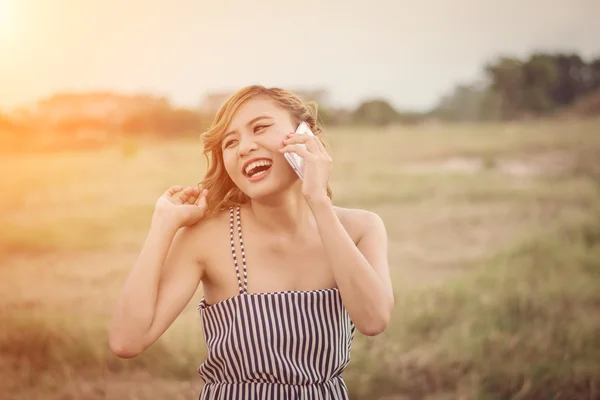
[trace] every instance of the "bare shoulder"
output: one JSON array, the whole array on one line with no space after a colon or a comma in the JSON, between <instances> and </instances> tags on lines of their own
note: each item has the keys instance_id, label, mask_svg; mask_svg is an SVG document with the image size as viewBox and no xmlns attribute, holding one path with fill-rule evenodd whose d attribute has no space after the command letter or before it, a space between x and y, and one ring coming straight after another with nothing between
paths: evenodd
<instances>
[{"instance_id":1,"label":"bare shoulder","mask_svg":"<svg viewBox=\"0 0 600 400\"><path fill-rule=\"evenodd\" d=\"M355 243L358 244L358 243L364 235L373 230L385 230L385 227L382 218L375 212L367 210L354 208L346 208L334 206L334 208L337 216L344 227Z\"/></svg>"},{"instance_id":2,"label":"bare shoulder","mask_svg":"<svg viewBox=\"0 0 600 400\"><path fill-rule=\"evenodd\" d=\"M214 215L204 218L194 225L181 228L178 233L182 245L186 248L186 252L196 259L197 262L204 263L211 257L211 243L214 243L215 238L229 238L229 215L228 211L220 211Z\"/></svg>"}]
</instances>

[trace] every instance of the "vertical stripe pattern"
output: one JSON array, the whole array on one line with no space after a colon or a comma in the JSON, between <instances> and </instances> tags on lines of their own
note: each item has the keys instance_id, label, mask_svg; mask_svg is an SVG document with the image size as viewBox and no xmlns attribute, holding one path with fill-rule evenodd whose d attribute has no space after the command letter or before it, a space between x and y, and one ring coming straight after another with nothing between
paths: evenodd
<instances>
[{"instance_id":1,"label":"vertical stripe pattern","mask_svg":"<svg viewBox=\"0 0 600 400\"><path fill-rule=\"evenodd\" d=\"M242 258L242 272L238 266L234 238L234 210L230 208L230 236L234 266L238 280L239 294L209 306L202 297L199 307L208 354L207 360L198 367L198 372L205 383L200 400L233 399L328 399L343 400L348 399L348 392L341 374L349 363L351 346L355 328L346 311L337 288L305 291L289 291L266 293L247 293L247 279L245 257L241 232L240 211L237 207L235 217Z\"/></svg>"}]
</instances>

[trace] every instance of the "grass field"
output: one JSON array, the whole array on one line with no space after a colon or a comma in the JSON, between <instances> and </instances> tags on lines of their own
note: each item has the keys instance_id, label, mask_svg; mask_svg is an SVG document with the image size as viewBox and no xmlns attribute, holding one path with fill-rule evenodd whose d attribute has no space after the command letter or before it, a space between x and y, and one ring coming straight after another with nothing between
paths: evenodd
<instances>
[{"instance_id":1,"label":"grass field","mask_svg":"<svg viewBox=\"0 0 600 400\"><path fill-rule=\"evenodd\" d=\"M366 208L378 212L386 222L390 243L390 260L397 302L393 323L385 333L372 339L357 335L352 352L352 363L344 375L354 399L600 399L600 140L600 121L582 122L538 122L498 125L433 125L405 128L336 128L327 131L334 163L332 182L335 202L341 206ZM159 143L128 142L120 146L91 151L3 157L0 208L0 386L8 399L196 399L202 384L194 371L205 355L197 308L200 291L159 343L134 360L119 360L107 350L106 325L122 285L144 239L154 202L166 187L176 184L193 185L201 179L205 165L197 139Z\"/></svg>"}]
</instances>

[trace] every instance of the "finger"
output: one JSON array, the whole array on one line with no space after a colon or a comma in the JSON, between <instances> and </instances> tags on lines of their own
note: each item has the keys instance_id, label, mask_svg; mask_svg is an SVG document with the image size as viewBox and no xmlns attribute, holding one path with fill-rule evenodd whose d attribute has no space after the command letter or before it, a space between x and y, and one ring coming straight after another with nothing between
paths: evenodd
<instances>
[{"instance_id":1,"label":"finger","mask_svg":"<svg viewBox=\"0 0 600 400\"><path fill-rule=\"evenodd\" d=\"M313 156L305 147L297 144L293 144L285 146L279 150L283 153L287 152L291 152L296 154L300 156L301 157L305 158Z\"/></svg>"},{"instance_id":2,"label":"finger","mask_svg":"<svg viewBox=\"0 0 600 400\"><path fill-rule=\"evenodd\" d=\"M164 193L164 194L168 196L172 196L181 191L182 189L183 191L183 187L179 185L175 185L167 189Z\"/></svg>"},{"instance_id":3,"label":"finger","mask_svg":"<svg viewBox=\"0 0 600 400\"><path fill-rule=\"evenodd\" d=\"M310 139L305 142L305 144L310 153L319 154L321 153L321 151L318 146L318 144L319 140L315 137L311 137Z\"/></svg>"},{"instance_id":4,"label":"finger","mask_svg":"<svg viewBox=\"0 0 600 400\"><path fill-rule=\"evenodd\" d=\"M186 203L192 205L194 205L197 201L201 191L197 188L193 188L193 192L192 193L189 197Z\"/></svg>"},{"instance_id":5,"label":"finger","mask_svg":"<svg viewBox=\"0 0 600 400\"><path fill-rule=\"evenodd\" d=\"M320 141L322 140L315 136L313 136L309 137L313 140L310 141L313 142L315 145L315 150L317 150L321 152L328 152L325 150L325 146L323 146L323 142Z\"/></svg>"},{"instance_id":6,"label":"finger","mask_svg":"<svg viewBox=\"0 0 600 400\"><path fill-rule=\"evenodd\" d=\"M179 197L179 200L180 198L182 204L188 202L189 198L193 195L193 187L187 187L181 194Z\"/></svg>"},{"instance_id":7,"label":"finger","mask_svg":"<svg viewBox=\"0 0 600 400\"><path fill-rule=\"evenodd\" d=\"M288 144L290 144L305 143L313 138L314 137L307 134L288 134L288 135L283 141L283 143Z\"/></svg>"},{"instance_id":8,"label":"finger","mask_svg":"<svg viewBox=\"0 0 600 400\"><path fill-rule=\"evenodd\" d=\"M327 155L329 155L323 143L319 138L315 137L315 140L316 146L321 153L321 154L329 156Z\"/></svg>"},{"instance_id":9,"label":"finger","mask_svg":"<svg viewBox=\"0 0 600 400\"><path fill-rule=\"evenodd\" d=\"M197 206L203 210L204 212L207 208L207 198L206 200L207 191L208 190L204 189L199 197L198 201L197 202Z\"/></svg>"},{"instance_id":10,"label":"finger","mask_svg":"<svg viewBox=\"0 0 600 400\"><path fill-rule=\"evenodd\" d=\"M204 189L203 185L200 181L195 188L195 195L191 204L196 205L197 205L199 200L202 195L203 192L206 192L206 189Z\"/></svg>"},{"instance_id":11,"label":"finger","mask_svg":"<svg viewBox=\"0 0 600 400\"><path fill-rule=\"evenodd\" d=\"M310 152L316 154L323 153L325 149L322 148L322 144L320 140L315 136L304 134L300 135L294 135L288 137L283 141L284 145L293 144L305 144Z\"/></svg>"},{"instance_id":12,"label":"finger","mask_svg":"<svg viewBox=\"0 0 600 400\"><path fill-rule=\"evenodd\" d=\"M190 204L196 204L203 191L202 188L196 187L194 187L193 192L193 196L191 196L190 200Z\"/></svg>"},{"instance_id":13,"label":"finger","mask_svg":"<svg viewBox=\"0 0 600 400\"><path fill-rule=\"evenodd\" d=\"M202 198L206 198L207 194L208 194L208 190L206 189L202 189L204 190L201 190L199 195L196 200L194 204L197 205L199 205L202 199ZM205 201L206 203L206 199L204 199Z\"/></svg>"}]
</instances>

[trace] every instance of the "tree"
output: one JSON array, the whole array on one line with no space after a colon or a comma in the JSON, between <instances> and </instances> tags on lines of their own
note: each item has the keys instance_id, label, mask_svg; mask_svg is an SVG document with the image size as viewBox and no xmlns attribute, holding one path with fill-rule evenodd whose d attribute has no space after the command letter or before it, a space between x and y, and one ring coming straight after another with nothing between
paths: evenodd
<instances>
[{"instance_id":1,"label":"tree","mask_svg":"<svg viewBox=\"0 0 600 400\"><path fill-rule=\"evenodd\" d=\"M398 113L386 100L380 99L374 99L372 100L367 100L360 104L353 114L353 119L355 123L374 125L386 125L398 121Z\"/></svg>"},{"instance_id":2,"label":"tree","mask_svg":"<svg viewBox=\"0 0 600 400\"><path fill-rule=\"evenodd\" d=\"M522 102L520 107L521 111L525 111L536 114L541 114L550 112L554 109L556 104L552 96L552 89L555 85L557 81L557 73L555 57L546 54L536 53L531 56L527 61L522 64L522 74L523 80L522 85Z\"/></svg>"},{"instance_id":3,"label":"tree","mask_svg":"<svg viewBox=\"0 0 600 400\"><path fill-rule=\"evenodd\" d=\"M490 88L501 98L502 106L502 114L504 118L512 118L522 115L538 115L551 114L564 107L573 105L577 101L600 87L600 58L587 63L578 55L558 53L554 54L538 52L531 55L527 60L521 61L515 58L502 57L495 62L487 65L485 69L490 80Z\"/></svg>"},{"instance_id":4,"label":"tree","mask_svg":"<svg viewBox=\"0 0 600 400\"><path fill-rule=\"evenodd\" d=\"M448 120L461 121L498 119L500 116L500 107L499 96L489 89L487 83L480 83L478 84L463 84L457 85L451 93L443 97L431 114L433 116Z\"/></svg>"},{"instance_id":5,"label":"tree","mask_svg":"<svg viewBox=\"0 0 600 400\"><path fill-rule=\"evenodd\" d=\"M593 90L594 82L589 80L590 66L585 63L579 56L574 54L568 55L561 54L556 56L556 69L557 79L552 91L553 98L556 104L560 106L573 104L577 98Z\"/></svg>"},{"instance_id":6,"label":"tree","mask_svg":"<svg viewBox=\"0 0 600 400\"><path fill-rule=\"evenodd\" d=\"M523 88L525 79L522 67L522 62L515 58L502 57L494 64L489 64L484 67L490 79L491 83L490 87L492 91L498 94L501 100L501 114L503 118L511 118L516 116L519 110L523 109Z\"/></svg>"},{"instance_id":7,"label":"tree","mask_svg":"<svg viewBox=\"0 0 600 400\"><path fill-rule=\"evenodd\" d=\"M595 91L600 89L600 56L590 63L587 76L588 80L588 86L590 90Z\"/></svg>"}]
</instances>

